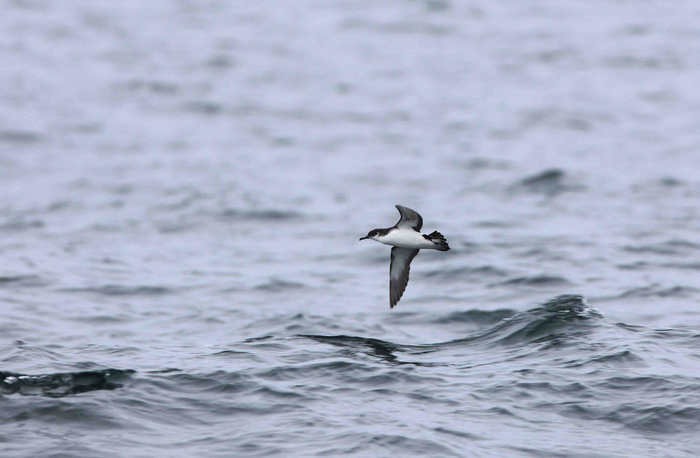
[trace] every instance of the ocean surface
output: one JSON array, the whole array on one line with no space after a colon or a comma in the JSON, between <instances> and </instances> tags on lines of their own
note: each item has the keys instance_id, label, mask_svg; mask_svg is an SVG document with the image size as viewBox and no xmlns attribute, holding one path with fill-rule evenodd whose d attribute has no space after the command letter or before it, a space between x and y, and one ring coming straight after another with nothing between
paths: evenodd
<instances>
[{"instance_id":1,"label":"ocean surface","mask_svg":"<svg viewBox=\"0 0 700 458\"><path fill-rule=\"evenodd\" d=\"M1 0L0 13L0 458L336 457L698 458L700 445L700 2L598 1L319 0L248 2L178 0ZM389 310L389 247L358 238L398 221L397 203L421 212L426 234L438 229L450 242L451 252L423 252L413 261L410 284L397 308Z\"/></svg>"}]
</instances>

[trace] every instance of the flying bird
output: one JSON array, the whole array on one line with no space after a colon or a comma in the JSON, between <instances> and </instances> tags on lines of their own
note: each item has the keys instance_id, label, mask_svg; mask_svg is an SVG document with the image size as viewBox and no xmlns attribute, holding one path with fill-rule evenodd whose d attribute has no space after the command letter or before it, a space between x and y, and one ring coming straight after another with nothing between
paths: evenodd
<instances>
[{"instance_id":1,"label":"flying bird","mask_svg":"<svg viewBox=\"0 0 700 458\"><path fill-rule=\"evenodd\" d=\"M428 235L420 233L423 223L423 219L416 211L400 205L395 205L401 216L396 226L386 229L373 229L364 237L359 240L371 239L392 246L390 270L390 308L395 307L404 293L409 279L410 263L421 249L432 249L440 251L449 251L450 249L446 240L442 234L436 231Z\"/></svg>"}]
</instances>

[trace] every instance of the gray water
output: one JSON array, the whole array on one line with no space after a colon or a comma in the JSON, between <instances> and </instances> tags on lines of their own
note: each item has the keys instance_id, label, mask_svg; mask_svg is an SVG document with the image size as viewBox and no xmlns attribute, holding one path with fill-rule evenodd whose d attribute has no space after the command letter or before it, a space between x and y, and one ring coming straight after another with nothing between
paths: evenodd
<instances>
[{"instance_id":1,"label":"gray water","mask_svg":"<svg viewBox=\"0 0 700 458\"><path fill-rule=\"evenodd\" d=\"M89 0L6 0L0 4L0 447L1 457L401 457L697 457L700 453L700 216L697 209L700 192L700 4L693 2L512 1L472 2L433 0L258 2ZM357 238L398 221L397 203L421 212L426 232L441 231L453 250L421 253L413 262L411 281L398 307L389 311L389 247Z\"/></svg>"}]
</instances>

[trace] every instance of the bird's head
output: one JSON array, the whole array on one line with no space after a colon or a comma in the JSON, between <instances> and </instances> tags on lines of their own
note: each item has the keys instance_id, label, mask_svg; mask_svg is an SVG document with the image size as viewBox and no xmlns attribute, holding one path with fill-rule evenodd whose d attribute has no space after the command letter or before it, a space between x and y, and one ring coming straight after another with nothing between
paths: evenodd
<instances>
[{"instance_id":1,"label":"bird's head","mask_svg":"<svg viewBox=\"0 0 700 458\"><path fill-rule=\"evenodd\" d=\"M379 235L379 230L375 229L376 230L371 230L366 236L359 239L361 241L367 239L373 240L377 241L377 239Z\"/></svg>"}]
</instances>

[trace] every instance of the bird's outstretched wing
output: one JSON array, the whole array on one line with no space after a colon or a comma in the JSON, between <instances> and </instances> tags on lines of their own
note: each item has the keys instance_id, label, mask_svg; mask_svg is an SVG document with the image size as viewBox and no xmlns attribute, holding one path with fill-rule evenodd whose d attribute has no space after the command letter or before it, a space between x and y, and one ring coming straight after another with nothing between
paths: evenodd
<instances>
[{"instance_id":1,"label":"bird's outstretched wing","mask_svg":"<svg viewBox=\"0 0 700 458\"><path fill-rule=\"evenodd\" d=\"M396 306L403 294L408 283L410 270L410 263L420 250L407 248L392 247L391 253L390 276L390 308Z\"/></svg>"},{"instance_id":2,"label":"bird's outstretched wing","mask_svg":"<svg viewBox=\"0 0 700 458\"><path fill-rule=\"evenodd\" d=\"M400 205L396 205L396 207L400 213L401 217L399 221L396 225L396 227L401 228L414 228L417 232L421 230L423 223L423 219L418 213L413 210L406 207Z\"/></svg>"}]
</instances>

